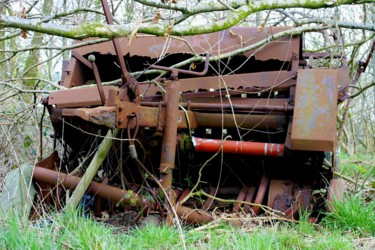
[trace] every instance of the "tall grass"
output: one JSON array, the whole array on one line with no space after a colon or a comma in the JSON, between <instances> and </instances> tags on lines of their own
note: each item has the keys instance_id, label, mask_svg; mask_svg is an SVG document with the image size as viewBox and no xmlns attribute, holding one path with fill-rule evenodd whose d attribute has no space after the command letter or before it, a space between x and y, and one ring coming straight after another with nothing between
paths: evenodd
<instances>
[{"instance_id":1,"label":"tall grass","mask_svg":"<svg viewBox=\"0 0 375 250\"><path fill-rule=\"evenodd\" d=\"M159 226L148 226L121 232L106 224L99 223L75 214L57 214L52 217L47 217L34 222L24 221L13 215L9 218L0 220L0 249L129 249L184 249L177 229L173 227ZM355 245L354 237L350 234L346 235L338 229L316 230L315 226L306 221L296 224L290 224L278 223L271 225L248 227L233 227L224 224L202 230L197 230L193 228L185 227L183 236L186 243L187 249L353 249Z\"/></svg>"},{"instance_id":2,"label":"tall grass","mask_svg":"<svg viewBox=\"0 0 375 250\"><path fill-rule=\"evenodd\" d=\"M375 236L375 199L367 202L361 198L360 194L355 195L353 194L351 195L346 195L343 202L336 200L333 201L332 206L332 212L327 214L324 220L324 224L329 227L357 233L361 236Z\"/></svg>"}]
</instances>

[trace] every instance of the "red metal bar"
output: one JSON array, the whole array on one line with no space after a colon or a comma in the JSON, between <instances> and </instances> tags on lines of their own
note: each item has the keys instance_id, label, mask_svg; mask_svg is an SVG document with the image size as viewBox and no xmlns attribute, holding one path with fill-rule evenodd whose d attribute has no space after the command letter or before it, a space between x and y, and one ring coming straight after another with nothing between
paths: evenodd
<instances>
[{"instance_id":1,"label":"red metal bar","mask_svg":"<svg viewBox=\"0 0 375 250\"><path fill-rule=\"evenodd\" d=\"M192 137L193 144L196 151L201 152L216 152L221 149L224 153L243 154L263 156L268 156L279 157L283 156L284 150L284 145L282 144L265 143L257 142L232 141L225 140L207 139L202 138Z\"/></svg>"}]
</instances>

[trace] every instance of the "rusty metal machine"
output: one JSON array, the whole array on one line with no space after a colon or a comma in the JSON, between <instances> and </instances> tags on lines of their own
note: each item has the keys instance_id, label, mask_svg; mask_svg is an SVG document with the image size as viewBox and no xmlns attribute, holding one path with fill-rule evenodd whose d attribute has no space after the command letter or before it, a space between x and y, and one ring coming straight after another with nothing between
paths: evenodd
<instances>
[{"instance_id":1,"label":"rusty metal machine","mask_svg":"<svg viewBox=\"0 0 375 250\"><path fill-rule=\"evenodd\" d=\"M329 154L335 151L337 105L345 94L349 83L349 74L346 68L312 68L312 59L327 57L323 54L309 55L302 53L303 39L301 34L272 38L291 29L287 27L266 27L260 31L255 27L236 27L225 31L176 39L141 35L132 41L125 38L73 49L70 61L65 63L60 84L67 89L53 92L44 100L55 132L55 139L61 142L61 150L39 163L34 172L34 180L40 189L40 199L49 204L63 206L66 190L75 188L107 130L117 130L116 138L99 171L87 192L94 199L93 212L114 211L120 201L126 205L120 209L135 209L143 214L156 211L162 215L173 207L177 215L189 222L203 223L213 220L212 210L227 212L231 211L248 214L275 213L288 219L298 219L298 210L305 209L315 212L324 209L327 195L313 191L327 188L333 177L332 166L323 164ZM264 43L251 50L258 43Z\"/></svg>"}]
</instances>

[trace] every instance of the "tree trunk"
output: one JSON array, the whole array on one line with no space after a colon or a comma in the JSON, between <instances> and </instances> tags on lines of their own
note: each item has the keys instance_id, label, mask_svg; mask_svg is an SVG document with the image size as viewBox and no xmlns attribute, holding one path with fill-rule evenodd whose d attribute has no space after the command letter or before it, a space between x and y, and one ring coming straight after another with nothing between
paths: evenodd
<instances>
[{"instance_id":1,"label":"tree trunk","mask_svg":"<svg viewBox=\"0 0 375 250\"><path fill-rule=\"evenodd\" d=\"M34 77L32 78L38 77L39 71L39 67L35 65L39 64L40 52L39 50L32 50L34 51L30 51L28 57L27 57L24 70L26 70L26 71L23 76L26 77ZM53 5L53 1L44 1L43 4L42 11L43 15L47 16L51 14ZM34 36L31 42L31 45L41 45L43 42L44 35L40 33L34 33ZM26 87L33 88L35 84L36 80L26 80L22 82Z\"/></svg>"}]
</instances>

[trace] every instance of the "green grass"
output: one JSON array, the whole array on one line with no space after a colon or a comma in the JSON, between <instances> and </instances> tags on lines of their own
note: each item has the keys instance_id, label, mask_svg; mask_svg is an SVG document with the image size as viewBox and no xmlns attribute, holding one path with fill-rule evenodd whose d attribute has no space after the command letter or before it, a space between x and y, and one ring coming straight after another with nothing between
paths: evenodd
<instances>
[{"instance_id":1,"label":"green grass","mask_svg":"<svg viewBox=\"0 0 375 250\"><path fill-rule=\"evenodd\" d=\"M370 247L361 249L372 249L375 245L375 199L371 199L374 193L367 191L366 196L359 193L346 194L345 202L334 202L332 212L325 215L322 222L317 225L309 222L309 217L307 213L303 215L299 223L289 223L276 221L272 223L255 224L240 228L222 224L209 225L201 230L184 226L182 235L175 227L151 226L123 231L104 223L100 223L73 213L63 214L55 214L37 221L22 220L13 213L6 217L0 218L0 249L112 249L184 249L184 242L187 249L337 249L341 250L350 249L355 249L364 242L370 242ZM357 163L341 164L342 173L352 178L357 177L361 180L367 179L371 181L374 177L371 168L371 164L364 166L363 162L373 162L373 156L356 156L357 158L344 158L344 161Z\"/></svg>"},{"instance_id":2,"label":"green grass","mask_svg":"<svg viewBox=\"0 0 375 250\"><path fill-rule=\"evenodd\" d=\"M375 177L375 155L367 155L359 154L351 156L349 156L345 154L341 154L340 157L340 164L339 169L342 174L347 176L355 180L361 180L374 179Z\"/></svg>"},{"instance_id":3,"label":"green grass","mask_svg":"<svg viewBox=\"0 0 375 250\"><path fill-rule=\"evenodd\" d=\"M6 220L1 220L0 227L0 249L184 249L183 243L179 238L184 237L187 249L352 249L355 245L353 234L348 234L338 228L318 228L306 221L297 224L279 223L272 225L255 226L243 228L221 225L199 231L185 226L182 236L178 232L176 228L163 226L159 227L153 226L135 229L125 232L119 232L111 226L70 214L59 214L34 223L22 221L17 216L12 216Z\"/></svg>"},{"instance_id":4,"label":"green grass","mask_svg":"<svg viewBox=\"0 0 375 250\"><path fill-rule=\"evenodd\" d=\"M375 199L367 202L363 200L359 194L357 195L351 194L353 195L348 195L344 198L344 202L334 201L332 205L332 212L327 214L325 218L324 223L329 227L343 230L355 233L363 237L371 237L375 236Z\"/></svg>"}]
</instances>

